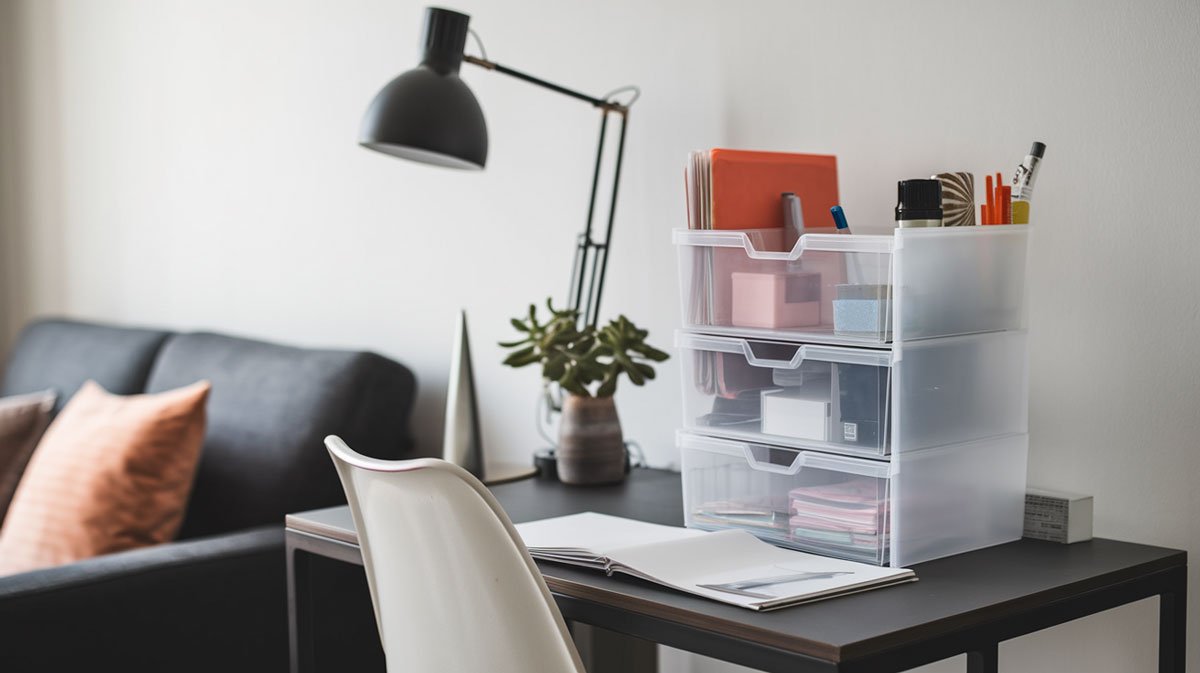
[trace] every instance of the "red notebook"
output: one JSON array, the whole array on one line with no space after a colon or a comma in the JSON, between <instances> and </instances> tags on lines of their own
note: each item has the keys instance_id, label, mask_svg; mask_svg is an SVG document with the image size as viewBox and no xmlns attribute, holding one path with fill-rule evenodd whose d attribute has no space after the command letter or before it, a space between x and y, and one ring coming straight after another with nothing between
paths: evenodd
<instances>
[{"instance_id":1,"label":"red notebook","mask_svg":"<svg viewBox=\"0 0 1200 673\"><path fill-rule=\"evenodd\" d=\"M808 229L833 227L829 208L838 204L836 156L722 149L712 149L711 154L712 228L719 230L773 228L784 226L781 202L781 193L792 192L800 196L805 224Z\"/></svg>"}]
</instances>

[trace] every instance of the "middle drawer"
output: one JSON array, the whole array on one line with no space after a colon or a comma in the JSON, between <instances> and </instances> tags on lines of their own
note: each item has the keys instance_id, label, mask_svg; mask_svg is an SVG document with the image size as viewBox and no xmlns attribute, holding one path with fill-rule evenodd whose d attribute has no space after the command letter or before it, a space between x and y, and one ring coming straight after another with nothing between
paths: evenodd
<instances>
[{"instance_id":1,"label":"middle drawer","mask_svg":"<svg viewBox=\"0 0 1200 673\"><path fill-rule=\"evenodd\" d=\"M684 426L689 430L713 436L868 457L1027 432L1028 368L1011 364L1026 362L1027 338L1024 332L1011 331L951 337L893 344L890 349L872 349L766 341L731 336L676 332L684 381Z\"/></svg>"},{"instance_id":2,"label":"middle drawer","mask_svg":"<svg viewBox=\"0 0 1200 673\"><path fill-rule=\"evenodd\" d=\"M888 351L805 344L784 343L680 332L675 339L683 360L685 428L711 435L869 456L888 454L892 352Z\"/></svg>"}]
</instances>

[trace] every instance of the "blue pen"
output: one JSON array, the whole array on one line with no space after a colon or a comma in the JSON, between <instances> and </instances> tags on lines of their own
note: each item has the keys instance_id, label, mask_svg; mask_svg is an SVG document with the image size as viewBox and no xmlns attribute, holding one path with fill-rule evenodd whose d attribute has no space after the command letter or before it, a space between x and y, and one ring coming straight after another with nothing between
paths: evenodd
<instances>
[{"instance_id":1,"label":"blue pen","mask_svg":"<svg viewBox=\"0 0 1200 673\"><path fill-rule=\"evenodd\" d=\"M843 209L840 205L836 205L831 208L831 213L837 229L837 234L851 234Z\"/></svg>"}]
</instances>

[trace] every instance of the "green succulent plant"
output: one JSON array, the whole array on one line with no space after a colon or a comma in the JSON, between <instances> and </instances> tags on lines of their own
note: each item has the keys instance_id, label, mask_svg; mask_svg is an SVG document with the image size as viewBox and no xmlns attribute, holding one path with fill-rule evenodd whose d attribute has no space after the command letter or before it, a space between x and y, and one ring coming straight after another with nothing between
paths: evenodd
<instances>
[{"instance_id":1,"label":"green succulent plant","mask_svg":"<svg viewBox=\"0 0 1200 673\"><path fill-rule=\"evenodd\" d=\"M512 351L502 363L517 368L540 363L544 381L556 383L570 393L590 397L608 397L614 395L620 374L625 374L635 386L655 378L655 371L649 363L666 361L670 355L645 343L648 330L640 329L623 315L600 327L579 326L579 311L571 309L555 309L551 300L547 298L546 305L550 315L544 323L539 320L536 305L530 304L527 316L510 320L513 327L522 333L522 338L498 344Z\"/></svg>"}]
</instances>

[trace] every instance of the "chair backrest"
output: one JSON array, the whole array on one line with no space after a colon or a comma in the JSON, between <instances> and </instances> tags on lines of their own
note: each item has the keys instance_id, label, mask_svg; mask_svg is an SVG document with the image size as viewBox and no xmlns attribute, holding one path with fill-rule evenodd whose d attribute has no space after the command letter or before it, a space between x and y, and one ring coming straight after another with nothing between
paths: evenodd
<instances>
[{"instance_id":1,"label":"chair backrest","mask_svg":"<svg viewBox=\"0 0 1200 673\"><path fill-rule=\"evenodd\" d=\"M464 469L439 459L386 461L360 456L334 435L325 442L339 473L357 530L383 648L391 670L583 673L584 669L563 620L537 568L504 511L485 487Z\"/></svg>"}]
</instances>

